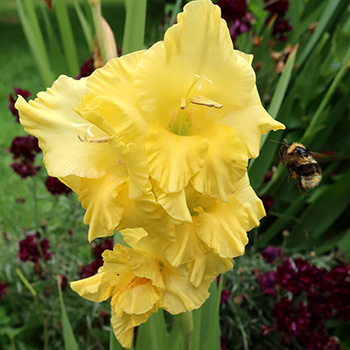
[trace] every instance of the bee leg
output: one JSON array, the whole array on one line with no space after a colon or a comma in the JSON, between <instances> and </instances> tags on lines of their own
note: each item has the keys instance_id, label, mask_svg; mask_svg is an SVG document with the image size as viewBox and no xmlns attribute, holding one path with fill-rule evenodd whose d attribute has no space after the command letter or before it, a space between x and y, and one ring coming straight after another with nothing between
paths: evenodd
<instances>
[{"instance_id":1,"label":"bee leg","mask_svg":"<svg viewBox=\"0 0 350 350\"><path fill-rule=\"evenodd\" d=\"M304 197L304 190L300 182L300 181L299 177L294 173L293 175L295 174L295 178L294 175L293 177L296 181L297 186L300 192L302 197Z\"/></svg>"}]
</instances>

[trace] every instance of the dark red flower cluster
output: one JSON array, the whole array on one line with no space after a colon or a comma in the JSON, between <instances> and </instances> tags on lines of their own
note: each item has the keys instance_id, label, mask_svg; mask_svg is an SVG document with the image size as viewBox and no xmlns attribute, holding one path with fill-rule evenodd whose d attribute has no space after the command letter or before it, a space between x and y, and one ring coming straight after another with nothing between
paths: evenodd
<instances>
[{"instance_id":1,"label":"dark red flower cluster","mask_svg":"<svg viewBox=\"0 0 350 350\"><path fill-rule=\"evenodd\" d=\"M221 9L222 13L222 16L226 21L228 25L231 37L233 42L235 42L238 36L248 31L251 27L254 22L254 19L252 13L248 12L248 4L247 0L219 0L217 4Z\"/></svg>"},{"instance_id":2,"label":"dark red flower cluster","mask_svg":"<svg viewBox=\"0 0 350 350\"><path fill-rule=\"evenodd\" d=\"M17 110L14 105L15 105L17 95L20 95L26 99L32 94L27 90L23 90L19 88L15 87L14 88L14 93L16 94L9 94L9 103L8 107L13 115L15 116L15 122L19 123L19 115Z\"/></svg>"},{"instance_id":3,"label":"dark red flower cluster","mask_svg":"<svg viewBox=\"0 0 350 350\"><path fill-rule=\"evenodd\" d=\"M278 40L283 41L287 40L286 33L293 29L289 22L289 18L284 18L289 8L289 0L264 0L265 8L270 14L267 21L269 22L274 15L277 15L277 18L275 20L273 29L272 33Z\"/></svg>"},{"instance_id":4,"label":"dark red flower cluster","mask_svg":"<svg viewBox=\"0 0 350 350\"><path fill-rule=\"evenodd\" d=\"M34 263L38 263L40 258L46 261L50 260L54 252L47 252L50 248L49 242L47 238L41 239L40 233L36 232L35 234L30 234L24 239L19 242L19 250L18 257L21 261L25 262L30 261Z\"/></svg>"},{"instance_id":5,"label":"dark red flower cluster","mask_svg":"<svg viewBox=\"0 0 350 350\"><path fill-rule=\"evenodd\" d=\"M94 260L93 262L85 266L81 269L80 275L80 279L86 278L95 275L98 271L98 270L103 264L102 253L106 250L113 250L113 239L104 239L104 240L94 246L93 250Z\"/></svg>"},{"instance_id":6,"label":"dark red flower cluster","mask_svg":"<svg viewBox=\"0 0 350 350\"><path fill-rule=\"evenodd\" d=\"M277 267L276 274L276 282L280 287L281 289L289 291L296 295L303 292L314 292L316 288L322 280L323 277L326 271L308 263L307 261L300 258L295 259L286 259L283 264Z\"/></svg>"},{"instance_id":7,"label":"dark red flower cluster","mask_svg":"<svg viewBox=\"0 0 350 350\"><path fill-rule=\"evenodd\" d=\"M7 294L7 284L5 283L1 283L0 281L0 299Z\"/></svg>"},{"instance_id":8,"label":"dark red flower cluster","mask_svg":"<svg viewBox=\"0 0 350 350\"><path fill-rule=\"evenodd\" d=\"M288 258L284 259L278 248L268 247L263 252L264 259L270 263L276 262L276 257L281 258L281 262L274 271L262 273L255 269L254 273L264 295L282 298L274 303L273 316L276 321L274 325L275 330L281 334L284 340L288 343L293 339L303 346L303 348L310 350L337 350L342 349L337 341L327 333L326 323L327 319L337 318L346 322L350 321L350 265L338 266L329 271L311 264L306 260L299 258L294 259Z\"/></svg>"},{"instance_id":9,"label":"dark red flower cluster","mask_svg":"<svg viewBox=\"0 0 350 350\"><path fill-rule=\"evenodd\" d=\"M75 79L79 80L80 79L83 77L86 77L92 74L92 72L95 70L94 65L94 61L92 57L89 58L84 61L83 67L82 65L80 68L80 74L75 77Z\"/></svg>"},{"instance_id":10,"label":"dark red flower cluster","mask_svg":"<svg viewBox=\"0 0 350 350\"><path fill-rule=\"evenodd\" d=\"M11 168L19 175L23 178L35 175L39 171L40 167L34 165L35 158L35 154L41 152L36 138L31 136L18 136L14 138L10 147L10 151L12 154L15 161L14 163L10 164Z\"/></svg>"},{"instance_id":11,"label":"dark red flower cluster","mask_svg":"<svg viewBox=\"0 0 350 350\"><path fill-rule=\"evenodd\" d=\"M223 289L221 293L221 297L220 302L222 305L227 303L231 296L231 294L229 290Z\"/></svg>"},{"instance_id":12,"label":"dark red flower cluster","mask_svg":"<svg viewBox=\"0 0 350 350\"><path fill-rule=\"evenodd\" d=\"M71 189L69 188L64 184L57 178L49 176L48 176L45 181L45 185L47 189L52 195L69 194L71 191Z\"/></svg>"}]
</instances>

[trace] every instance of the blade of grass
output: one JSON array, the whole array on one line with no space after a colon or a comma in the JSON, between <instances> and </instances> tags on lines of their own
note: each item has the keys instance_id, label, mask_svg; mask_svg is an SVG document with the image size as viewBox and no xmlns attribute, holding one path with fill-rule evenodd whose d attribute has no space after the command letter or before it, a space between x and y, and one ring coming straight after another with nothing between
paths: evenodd
<instances>
[{"instance_id":1,"label":"blade of grass","mask_svg":"<svg viewBox=\"0 0 350 350\"><path fill-rule=\"evenodd\" d=\"M324 125L325 120L326 116L323 112L329 102L341 80L344 76L350 66L350 45L347 52L347 53L344 59L344 64L339 70L327 92L319 106L314 116L306 130L304 134L301 142L307 144L311 143L312 139L314 138L316 134Z\"/></svg>"},{"instance_id":2,"label":"blade of grass","mask_svg":"<svg viewBox=\"0 0 350 350\"><path fill-rule=\"evenodd\" d=\"M16 0L17 8L20 19L24 33L26 37L28 44L36 62L36 66L43 82L47 86L51 85L54 79L54 75L51 69L45 47L41 36L37 37L37 32L33 27L27 15L23 6L22 0Z\"/></svg>"},{"instance_id":3,"label":"blade of grass","mask_svg":"<svg viewBox=\"0 0 350 350\"><path fill-rule=\"evenodd\" d=\"M61 313L63 332L63 336L66 350L78 350L78 346L70 323L66 311L62 296L61 288L60 283L59 277L57 274L58 287L59 293L59 297L61 308Z\"/></svg>"},{"instance_id":4,"label":"blade of grass","mask_svg":"<svg viewBox=\"0 0 350 350\"><path fill-rule=\"evenodd\" d=\"M56 35L52 26L52 22L49 18L48 14L48 10L46 6L41 6L42 13L44 21L50 47L50 55L52 64L57 76L58 75L67 72L67 66L66 66L64 57L62 53L62 50L59 44L59 41Z\"/></svg>"},{"instance_id":5,"label":"blade of grass","mask_svg":"<svg viewBox=\"0 0 350 350\"><path fill-rule=\"evenodd\" d=\"M176 21L177 14L180 12L182 3L184 1L180 0L176 0L172 13L171 18L169 23L171 24L169 25L173 25Z\"/></svg>"},{"instance_id":6,"label":"blade of grass","mask_svg":"<svg viewBox=\"0 0 350 350\"><path fill-rule=\"evenodd\" d=\"M70 75L73 76L77 75L79 72L79 67L77 55L76 47L68 14L66 0L59 1L54 1L54 6L61 35L62 42Z\"/></svg>"},{"instance_id":7,"label":"blade of grass","mask_svg":"<svg viewBox=\"0 0 350 350\"><path fill-rule=\"evenodd\" d=\"M251 183L254 188L258 188L261 184L265 175L270 168L275 154L276 154L276 145L272 147L268 146L264 146L269 134L269 133L262 135L261 142L261 152L264 156L260 158L254 159L251 160L249 166L249 174ZM280 77L278 82L268 110L269 114L273 117L276 118L281 107L284 98L292 75L292 71L294 64L298 48L297 44L293 49L288 58L283 71Z\"/></svg>"},{"instance_id":8,"label":"blade of grass","mask_svg":"<svg viewBox=\"0 0 350 350\"><path fill-rule=\"evenodd\" d=\"M73 0L73 4L79 20L80 24L82 28L87 45L89 49L89 51L92 51L93 47L93 36L92 29L90 23L84 14L81 8L80 4L78 0Z\"/></svg>"},{"instance_id":9,"label":"blade of grass","mask_svg":"<svg viewBox=\"0 0 350 350\"><path fill-rule=\"evenodd\" d=\"M341 0L332 0L328 1L328 5L326 9L322 12L322 16L318 22L317 27L310 39L306 44L300 51L302 51L298 58L296 64L298 65L302 65L321 37L338 6Z\"/></svg>"},{"instance_id":10,"label":"blade of grass","mask_svg":"<svg viewBox=\"0 0 350 350\"><path fill-rule=\"evenodd\" d=\"M122 50L124 55L131 52L143 49L144 41L145 26L146 16L146 8L147 0L125 0L126 12L126 16L124 33Z\"/></svg>"}]
</instances>

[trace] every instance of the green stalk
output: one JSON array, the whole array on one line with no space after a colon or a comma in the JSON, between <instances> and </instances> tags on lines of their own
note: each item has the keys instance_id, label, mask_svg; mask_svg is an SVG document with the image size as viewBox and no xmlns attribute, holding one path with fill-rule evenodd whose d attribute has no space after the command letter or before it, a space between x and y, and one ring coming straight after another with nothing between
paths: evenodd
<instances>
[{"instance_id":1,"label":"green stalk","mask_svg":"<svg viewBox=\"0 0 350 350\"><path fill-rule=\"evenodd\" d=\"M191 334L193 330L193 317L192 312L185 312L175 316L175 321L179 327L184 338L184 345L183 349L186 350L191 350Z\"/></svg>"},{"instance_id":2,"label":"green stalk","mask_svg":"<svg viewBox=\"0 0 350 350\"><path fill-rule=\"evenodd\" d=\"M131 52L143 49L144 43L145 24L146 18L146 8L147 0L125 0L126 16L124 32L123 43L123 47L122 47L124 55Z\"/></svg>"}]
</instances>

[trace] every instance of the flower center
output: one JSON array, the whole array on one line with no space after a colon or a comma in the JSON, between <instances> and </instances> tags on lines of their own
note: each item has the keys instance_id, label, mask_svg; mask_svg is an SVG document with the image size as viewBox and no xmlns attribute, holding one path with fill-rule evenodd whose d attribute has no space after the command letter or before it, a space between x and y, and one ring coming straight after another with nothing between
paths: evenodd
<instances>
[{"instance_id":1,"label":"flower center","mask_svg":"<svg viewBox=\"0 0 350 350\"><path fill-rule=\"evenodd\" d=\"M224 106L217 102L205 97L199 94L205 84L214 84L210 79L206 77L202 77L195 73L195 79L189 87L184 97L181 98L179 108L177 112L173 114L172 118L172 122L170 126L170 131L175 134L184 136L187 135L191 125L190 121L192 113L190 108L191 104L198 105L220 109ZM197 89L194 88L197 87Z\"/></svg>"}]
</instances>

